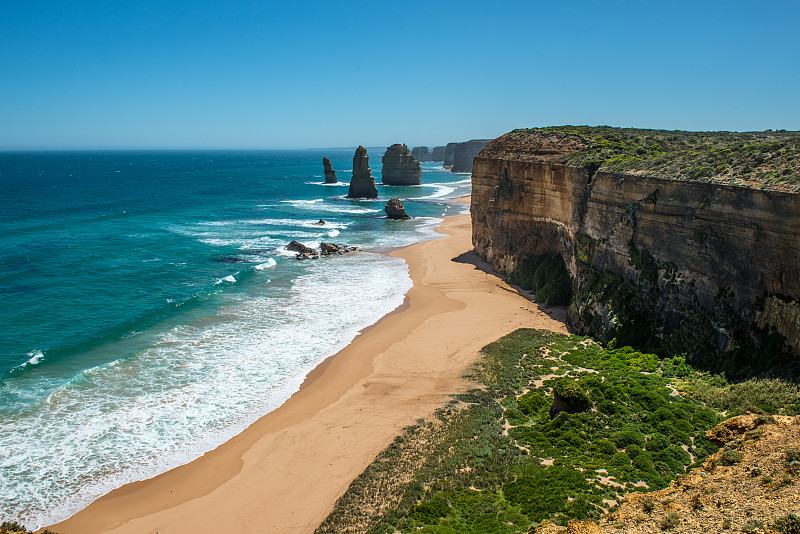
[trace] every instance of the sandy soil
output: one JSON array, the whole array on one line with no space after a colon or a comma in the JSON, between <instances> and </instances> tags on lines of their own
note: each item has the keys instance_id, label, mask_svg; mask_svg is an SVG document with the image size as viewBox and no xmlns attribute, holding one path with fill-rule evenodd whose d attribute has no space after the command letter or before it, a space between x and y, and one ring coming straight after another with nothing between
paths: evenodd
<instances>
[{"instance_id":1,"label":"sandy soil","mask_svg":"<svg viewBox=\"0 0 800 534\"><path fill-rule=\"evenodd\" d=\"M403 307L360 334L349 346L323 363L308 376L302 388L285 403L234 438L199 459L149 480L130 484L108 494L69 519L49 528L61 534L122 533L191 533L222 532L311 533L329 513L337 498L405 426L432 413L449 395L467 386L460 377L485 345L520 327L546 328L566 333L562 316L550 316L491 274L472 251L470 217L464 215L447 218L438 230L449 236L391 252L407 261L414 284Z\"/></svg>"}]
</instances>

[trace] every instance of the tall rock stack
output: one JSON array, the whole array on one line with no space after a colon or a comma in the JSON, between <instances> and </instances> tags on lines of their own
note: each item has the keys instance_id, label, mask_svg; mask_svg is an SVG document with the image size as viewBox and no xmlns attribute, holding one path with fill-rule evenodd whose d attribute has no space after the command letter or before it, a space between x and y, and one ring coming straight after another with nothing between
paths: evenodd
<instances>
[{"instance_id":1,"label":"tall rock stack","mask_svg":"<svg viewBox=\"0 0 800 534\"><path fill-rule=\"evenodd\" d=\"M397 143L387 148L382 160L382 183L388 185L421 185L421 167L419 161L412 155L407 146Z\"/></svg>"},{"instance_id":2,"label":"tall rock stack","mask_svg":"<svg viewBox=\"0 0 800 534\"><path fill-rule=\"evenodd\" d=\"M377 198L378 194L376 185L369 166L367 151L363 146L359 146L355 152L353 160L353 173L347 198Z\"/></svg>"},{"instance_id":3,"label":"tall rock stack","mask_svg":"<svg viewBox=\"0 0 800 534\"><path fill-rule=\"evenodd\" d=\"M472 172L473 160L480 151L487 146L490 140L472 140L461 143L457 143L454 149L453 162L451 172Z\"/></svg>"},{"instance_id":4,"label":"tall rock stack","mask_svg":"<svg viewBox=\"0 0 800 534\"><path fill-rule=\"evenodd\" d=\"M444 160L443 166L446 168L452 168L454 162L455 148L458 143L452 142L454 143L449 143L445 146L444 155Z\"/></svg>"},{"instance_id":5,"label":"tall rock stack","mask_svg":"<svg viewBox=\"0 0 800 534\"><path fill-rule=\"evenodd\" d=\"M436 162L440 161L444 161L445 157L445 146L438 146L433 149L432 153L431 160Z\"/></svg>"},{"instance_id":6,"label":"tall rock stack","mask_svg":"<svg viewBox=\"0 0 800 534\"><path fill-rule=\"evenodd\" d=\"M332 168L330 160L326 157L323 157L324 175L325 179L325 183L337 183L337 179L335 171Z\"/></svg>"},{"instance_id":7,"label":"tall rock stack","mask_svg":"<svg viewBox=\"0 0 800 534\"><path fill-rule=\"evenodd\" d=\"M432 161L430 152L427 146L423 146L419 147L414 147L410 153L420 162L425 162Z\"/></svg>"}]
</instances>

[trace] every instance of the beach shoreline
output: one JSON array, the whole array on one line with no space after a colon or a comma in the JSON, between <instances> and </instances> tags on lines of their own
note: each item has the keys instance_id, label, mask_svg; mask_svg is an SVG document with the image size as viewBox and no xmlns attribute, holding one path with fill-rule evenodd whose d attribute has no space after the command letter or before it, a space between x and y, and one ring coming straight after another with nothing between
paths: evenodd
<instances>
[{"instance_id":1,"label":"beach shoreline","mask_svg":"<svg viewBox=\"0 0 800 534\"><path fill-rule=\"evenodd\" d=\"M499 279L479 268L480 261L472 251L470 215L448 216L436 231L447 236L393 251L389 254L406 260L413 283L403 305L361 332L347 347L324 361L308 374L299 390L286 402L219 447L197 459L148 480L128 484L106 495L66 520L48 528L61 534L107 532L123 533L162 532L178 533L219 532L222 525L261 532L312 532L323 521L346 488L406 426L431 413L467 384L461 377L483 346L520 327L546 328L566 333L566 327Z\"/></svg>"}]
</instances>

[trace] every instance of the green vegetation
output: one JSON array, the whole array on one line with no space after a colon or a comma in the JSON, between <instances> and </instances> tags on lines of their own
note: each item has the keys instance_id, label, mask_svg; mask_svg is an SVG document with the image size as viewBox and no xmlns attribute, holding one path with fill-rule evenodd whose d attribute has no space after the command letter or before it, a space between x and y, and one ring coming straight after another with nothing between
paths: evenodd
<instances>
[{"instance_id":1,"label":"green vegetation","mask_svg":"<svg viewBox=\"0 0 800 534\"><path fill-rule=\"evenodd\" d=\"M774 530L782 534L800 534L800 516L793 514L788 514L788 515L777 518L772 526Z\"/></svg>"},{"instance_id":2,"label":"green vegetation","mask_svg":"<svg viewBox=\"0 0 800 534\"><path fill-rule=\"evenodd\" d=\"M756 182L767 188L783 187L800 188L800 132L785 131L743 132L695 132L583 126L559 126L517 130L507 135L522 139L553 133L566 137L573 136L588 143L588 147L563 156L563 162L584 167L592 174L598 170L674 177L678 179L730 183Z\"/></svg>"},{"instance_id":3,"label":"green vegetation","mask_svg":"<svg viewBox=\"0 0 800 534\"><path fill-rule=\"evenodd\" d=\"M520 263L507 279L508 283L518 285L524 290L533 290L535 301L543 303L548 302L552 305L567 305L571 300L571 279L563 260L560 255L539 255L530 258Z\"/></svg>"},{"instance_id":4,"label":"green vegetation","mask_svg":"<svg viewBox=\"0 0 800 534\"><path fill-rule=\"evenodd\" d=\"M681 397L676 389L699 374L682 360L664 360L628 347L604 349L589 338L523 328L485 347L484 354L468 377L481 387L457 396L432 419L410 427L354 482L317 532L424 533L523 533L531 524L548 519L564 525L570 518L596 518L630 491L649 491L666 487L670 481L718 449L703 436L719 419L719 414L698 400ZM585 403L586 410L579 413L561 412L551 420L548 411L554 400L554 391Z\"/></svg>"},{"instance_id":5,"label":"green vegetation","mask_svg":"<svg viewBox=\"0 0 800 534\"><path fill-rule=\"evenodd\" d=\"M33 531L28 530L22 525L15 521L4 521L0 526L0 534L33 534ZM49 530L44 530L39 534L56 534Z\"/></svg>"}]
</instances>

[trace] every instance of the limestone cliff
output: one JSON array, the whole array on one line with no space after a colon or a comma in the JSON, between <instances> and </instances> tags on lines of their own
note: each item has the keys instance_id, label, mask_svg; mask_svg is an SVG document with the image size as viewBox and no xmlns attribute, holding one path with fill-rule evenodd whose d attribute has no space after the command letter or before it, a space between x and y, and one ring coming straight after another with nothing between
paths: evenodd
<instances>
[{"instance_id":1,"label":"limestone cliff","mask_svg":"<svg viewBox=\"0 0 800 534\"><path fill-rule=\"evenodd\" d=\"M541 254L561 254L574 280L575 296L569 311L571 321L585 333L670 354L687 353L696 364L739 371L781 365L798 365L800 350L800 198L797 190L800 135L792 132L738 139L745 134L675 134L676 139L664 141L670 132L614 129L576 132L565 129L517 130L492 141L475 159L472 177L473 241L476 251L502 273L509 274L526 258ZM719 153L729 161L718 173L699 174L685 161L692 158L705 166L710 153ZM760 143L757 159L747 156L741 166L738 151ZM642 142L620 141L619 131ZM769 171L772 180L755 181ZM764 172L752 168L758 159ZM741 179L746 164L749 174Z\"/></svg>"},{"instance_id":2,"label":"limestone cliff","mask_svg":"<svg viewBox=\"0 0 800 534\"><path fill-rule=\"evenodd\" d=\"M431 156L431 161L444 161L445 157L445 146L438 146L433 148Z\"/></svg>"},{"instance_id":3,"label":"limestone cliff","mask_svg":"<svg viewBox=\"0 0 800 534\"><path fill-rule=\"evenodd\" d=\"M378 194L376 185L370 169L367 151L363 146L359 146L355 152L353 160L353 173L347 197L350 198L377 198Z\"/></svg>"},{"instance_id":4,"label":"limestone cliff","mask_svg":"<svg viewBox=\"0 0 800 534\"><path fill-rule=\"evenodd\" d=\"M332 168L331 162L327 157L323 157L323 162L325 183L336 183L338 182L335 171Z\"/></svg>"},{"instance_id":5,"label":"limestone cliff","mask_svg":"<svg viewBox=\"0 0 800 534\"><path fill-rule=\"evenodd\" d=\"M382 183L388 185L421 185L421 166L419 162L411 153L406 145L397 143L388 147L382 158Z\"/></svg>"}]
</instances>

